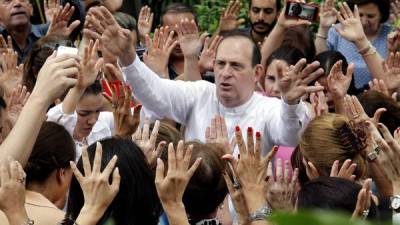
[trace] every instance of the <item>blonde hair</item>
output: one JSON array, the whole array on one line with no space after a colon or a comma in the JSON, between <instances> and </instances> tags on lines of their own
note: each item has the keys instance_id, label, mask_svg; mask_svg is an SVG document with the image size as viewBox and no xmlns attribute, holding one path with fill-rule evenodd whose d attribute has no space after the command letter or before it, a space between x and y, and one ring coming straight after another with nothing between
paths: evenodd
<instances>
[{"instance_id":1,"label":"blonde hair","mask_svg":"<svg viewBox=\"0 0 400 225\"><path fill-rule=\"evenodd\" d=\"M367 166L364 157L362 153L366 145L365 136L361 129L355 128L349 120L344 116L336 114L327 113L312 120L304 131L300 139L300 151L305 158L314 164L321 176L329 176L332 165L335 160L339 160L339 167L347 159L351 159L352 163L356 163L357 165L355 173L357 179L365 176L367 172Z\"/></svg>"}]
</instances>

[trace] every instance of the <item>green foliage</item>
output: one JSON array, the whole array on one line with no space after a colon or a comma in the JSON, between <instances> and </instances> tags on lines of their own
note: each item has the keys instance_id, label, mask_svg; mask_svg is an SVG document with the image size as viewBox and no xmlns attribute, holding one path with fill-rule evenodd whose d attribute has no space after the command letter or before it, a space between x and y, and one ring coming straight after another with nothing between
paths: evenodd
<instances>
[{"instance_id":1,"label":"green foliage","mask_svg":"<svg viewBox=\"0 0 400 225\"><path fill-rule=\"evenodd\" d=\"M351 215L328 211L310 211L308 212L302 212L295 214L282 213L271 216L268 220L277 225L294 225L292 224L301 225L311 225L309 224L316 225L374 225L376 224L363 220L350 220Z\"/></svg>"},{"instance_id":2,"label":"green foliage","mask_svg":"<svg viewBox=\"0 0 400 225\"><path fill-rule=\"evenodd\" d=\"M154 24L159 24L159 20L162 10L168 5L173 2L182 2L187 4L193 7L196 13L199 26L202 31L209 31L207 32L212 33L217 29L221 13L228 4L230 0L182 0L178 1L170 0L142 0L142 5L149 5L155 14L155 19ZM247 19L249 2L251 0L242 0L242 8L240 12L240 18ZM319 4L324 0L312 0L307 2L313 2ZM316 31L316 26L311 29ZM337 0L340 2L345 0Z\"/></svg>"}]
</instances>

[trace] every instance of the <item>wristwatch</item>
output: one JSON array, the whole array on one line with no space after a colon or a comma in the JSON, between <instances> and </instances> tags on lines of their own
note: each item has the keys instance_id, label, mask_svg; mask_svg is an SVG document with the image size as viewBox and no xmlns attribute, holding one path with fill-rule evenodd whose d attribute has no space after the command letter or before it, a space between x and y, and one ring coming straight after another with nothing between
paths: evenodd
<instances>
[{"instance_id":1,"label":"wristwatch","mask_svg":"<svg viewBox=\"0 0 400 225\"><path fill-rule=\"evenodd\" d=\"M262 207L254 212L250 214L249 215L249 221L252 222L252 221L265 220L266 217L272 214L272 208L267 204Z\"/></svg>"},{"instance_id":2,"label":"wristwatch","mask_svg":"<svg viewBox=\"0 0 400 225\"><path fill-rule=\"evenodd\" d=\"M391 207L394 211L399 212L400 210L400 195L394 195L394 196L390 198L391 203Z\"/></svg>"}]
</instances>

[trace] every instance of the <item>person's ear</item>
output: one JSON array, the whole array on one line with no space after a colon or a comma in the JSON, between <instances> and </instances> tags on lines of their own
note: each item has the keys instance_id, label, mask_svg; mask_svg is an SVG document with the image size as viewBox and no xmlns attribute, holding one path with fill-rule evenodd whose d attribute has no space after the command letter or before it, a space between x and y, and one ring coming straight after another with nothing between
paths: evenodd
<instances>
[{"instance_id":1,"label":"person's ear","mask_svg":"<svg viewBox=\"0 0 400 225\"><path fill-rule=\"evenodd\" d=\"M71 169L59 168L56 172L56 178L57 184L61 185L65 185L66 183L70 182L72 175L72 171Z\"/></svg>"},{"instance_id":2,"label":"person's ear","mask_svg":"<svg viewBox=\"0 0 400 225\"><path fill-rule=\"evenodd\" d=\"M264 68L261 64L257 64L254 69L254 83L256 83L260 81L264 73Z\"/></svg>"}]
</instances>

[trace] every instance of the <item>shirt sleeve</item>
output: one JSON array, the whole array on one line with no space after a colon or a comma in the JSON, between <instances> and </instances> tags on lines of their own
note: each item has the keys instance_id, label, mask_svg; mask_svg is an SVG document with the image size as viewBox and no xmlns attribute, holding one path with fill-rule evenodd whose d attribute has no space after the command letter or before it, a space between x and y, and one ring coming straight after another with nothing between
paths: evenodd
<instances>
[{"instance_id":1,"label":"shirt sleeve","mask_svg":"<svg viewBox=\"0 0 400 225\"><path fill-rule=\"evenodd\" d=\"M266 129L267 133L274 145L278 145L295 147L298 145L300 132L306 126L310 120L310 114L308 108L305 103L301 101L298 105L290 105L286 104L282 99L280 102L280 107L277 107L271 110L272 115L268 115L269 120L268 120Z\"/></svg>"},{"instance_id":2,"label":"shirt sleeve","mask_svg":"<svg viewBox=\"0 0 400 225\"><path fill-rule=\"evenodd\" d=\"M326 43L328 50L337 50L338 48L338 41L339 35L334 27L332 26L329 30L327 39Z\"/></svg>"},{"instance_id":3,"label":"shirt sleeve","mask_svg":"<svg viewBox=\"0 0 400 225\"><path fill-rule=\"evenodd\" d=\"M47 116L47 121L55 122L56 123L63 126L70 134L72 134L77 122L77 116L76 112L75 112L71 114L67 114L63 112L62 107L63 103L62 103L53 107L48 111Z\"/></svg>"},{"instance_id":4,"label":"shirt sleeve","mask_svg":"<svg viewBox=\"0 0 400 225\"><path fill-rule=\"evenodd\" d=\"M127 67L123 68L123 73L125 74L127 81L132 87L134 96L140 101L143 106L142 110L145 114L153 119L159 119L168 118L183 124L186 124L189 115L198 97L205 91L207 91L212 84L205 81L188 82L182 81L174 81L161 78L136 57L134 63Z\"/></svg>"}]
</instances>

